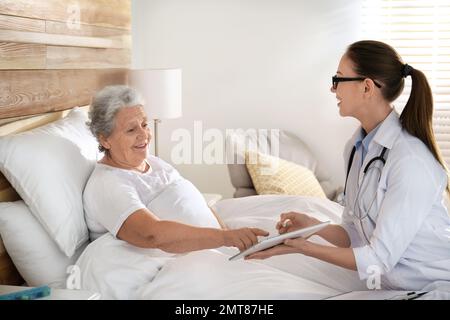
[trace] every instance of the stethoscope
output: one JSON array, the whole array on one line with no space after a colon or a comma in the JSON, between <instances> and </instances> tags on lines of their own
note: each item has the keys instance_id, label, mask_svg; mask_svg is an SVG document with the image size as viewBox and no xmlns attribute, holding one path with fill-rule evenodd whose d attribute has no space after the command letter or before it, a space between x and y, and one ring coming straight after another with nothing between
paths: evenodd
<instances>
[{"instance_id":1,"label":"stethoscope","mask_svg":"<svg viewBox=\"0 0 450 320\"><path fill-rule=\"evenodd\" d=\"M381 161L384 167L386 161L384 157L387 150L385 146L383 149L380 154L380 155L371 159L364 168L363 173L363 180L358 190L355 200L354 208L353 209L359 221L360 221L361 229L368 243L370 242L368 238L364 229L362 220L368 217L371 219L369 215L370 210L376 198L376 191L370 204L364 215L365 216L361 215L361 211L359 198L360 196L360 192L364 184L364 179L368 170L370 169L372 164L377 161ZM356 151L356 147L354 146L351 152L347 169L345 184L344 189L344 198L347 206L346 195L346 190L348 178L352 165L354 157ZM381 172L382 168L381 167L379 176L376 183L379 183L381 176ZM356 207L359 210L356 213Z\"/></svg>"}]
</instances>

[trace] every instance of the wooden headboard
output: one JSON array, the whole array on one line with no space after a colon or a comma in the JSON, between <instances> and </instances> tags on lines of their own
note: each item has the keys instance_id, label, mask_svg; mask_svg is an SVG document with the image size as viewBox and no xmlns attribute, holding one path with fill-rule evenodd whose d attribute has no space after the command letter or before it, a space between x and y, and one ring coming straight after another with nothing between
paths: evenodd
<instances>
[{"instance_id":1,"label":"wooden headboard","mask_svg":"<svg viewBox=\"0 0 450 320\"><path fill-rule=\"evenodd\" d=\"M131 0L49 0L43 1L21 0L0 0L0 136L25 131L54 121L64 116L72 108L89 104L93 94L104 86L114 84L126 84L128 80L128 72L131 62ZM18 285L24 282L7 253L0 236L0 284ZM0 202L20 200L19 196L0 172Z\"/></svg>"}]
</instances>

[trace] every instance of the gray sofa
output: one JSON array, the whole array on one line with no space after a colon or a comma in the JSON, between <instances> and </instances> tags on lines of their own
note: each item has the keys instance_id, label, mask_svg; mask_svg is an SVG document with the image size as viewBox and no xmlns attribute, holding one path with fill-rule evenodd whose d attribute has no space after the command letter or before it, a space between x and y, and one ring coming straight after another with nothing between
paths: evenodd
<instances>
[{"instance_id":1,"label":"gray sofa","mask_svg":"<svg viewBox=\"0 0 450 320\"><path fill-rule=\"evenodd\" d=\"M317 160L304 142L294 134L286 131L278 131L274 133L255 136L255 134L242 131L236 132L232 135L227 135L227 151L228 169L232 185L235 187L234 198L249 196L257 194L254 188L252 181L245 164L245 150L249 145L258 146L258 151L265 153L270 153L273 148L278 149L279 158L299 164L308 168L314 173L328 198L333 201L337 194L337 190L333 187L328 174L320 165Z\"/></svg>"}]
</instances>

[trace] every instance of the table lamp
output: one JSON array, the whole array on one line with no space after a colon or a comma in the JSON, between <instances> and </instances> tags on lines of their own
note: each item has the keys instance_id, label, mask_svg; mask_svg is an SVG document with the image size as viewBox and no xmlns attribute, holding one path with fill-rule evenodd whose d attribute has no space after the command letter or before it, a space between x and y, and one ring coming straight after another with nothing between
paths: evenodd
<instances>
[{"instance_id":1,"label":"table lamp","mask_svg":"<svg viewBox=\"0 0 450 320\"><path fill-rule=\"evenodd\" d=\"M129 75L129 86L137 90L143 97L145 102L144 108L147 115L150 119L154 120L154 130L155 156L158 156L158 125L162 119L172 119L182 117L182 101L181 78L181 69L141 69L139 70L130 70Z\"/></svg>"}]
</instances>

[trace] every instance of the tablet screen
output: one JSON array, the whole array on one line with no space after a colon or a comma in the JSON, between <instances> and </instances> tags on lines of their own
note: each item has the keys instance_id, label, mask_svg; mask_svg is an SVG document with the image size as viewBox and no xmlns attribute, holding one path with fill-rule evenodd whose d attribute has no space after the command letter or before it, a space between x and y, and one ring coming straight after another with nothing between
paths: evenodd
<instances>
[{"instance_id":1,"label":"tablet screen","mask_svg":"<svg viewBox=\"0 0 450 320\"><path fill-rule=\"evenodd\" d=\"M287 239L292 239L300 237L304 237L304 238L308 237L322 229L330 223L330 220L322 223L309 227L286 233L279 235L270 237L263 240L249 248L229 258L230 261L236 260L244 257L250 254L263 250L267 249L282 243Z\"/></svg>"}]
</instances>

